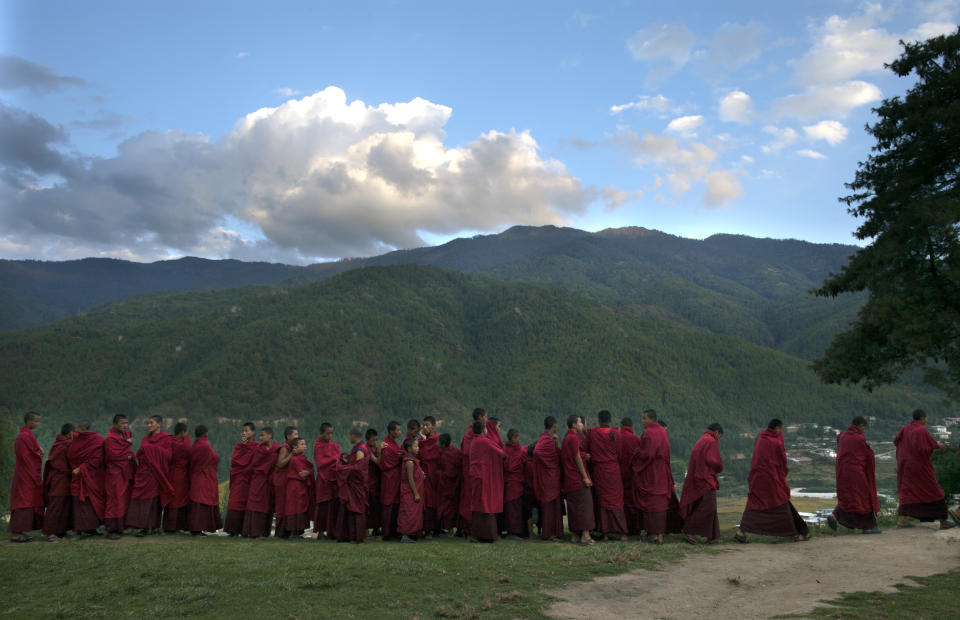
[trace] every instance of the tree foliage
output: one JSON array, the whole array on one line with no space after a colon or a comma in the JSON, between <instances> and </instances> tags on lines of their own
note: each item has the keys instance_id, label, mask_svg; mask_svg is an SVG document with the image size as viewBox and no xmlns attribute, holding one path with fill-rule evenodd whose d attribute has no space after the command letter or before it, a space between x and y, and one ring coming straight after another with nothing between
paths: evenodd
<instances>
[{"instance_id":1,"label":"tree foliage","mask_svg":"<svg viewBox=\"0 0 960 620\"><path fill-rule=\"evenodd\" d=\"M903 54L887 67L903 78L916 73L916 82L903 97L888 98L875 111L880 121L866 128L877 140L869 158L860 164L853 181L846 185L852 192L841 199L852 215L864 219L855 236L872 242L856 253L838 275L831 275L815 293L824 297L866 290L870 295L850 330L837 335L822 358L814 362L814 369L828 383L861 383L868 388L897 380L909 367L925 367L927 381L956 397L960 383L960 186L960 32L904 46Z\"/></svg>"}]
</instances>

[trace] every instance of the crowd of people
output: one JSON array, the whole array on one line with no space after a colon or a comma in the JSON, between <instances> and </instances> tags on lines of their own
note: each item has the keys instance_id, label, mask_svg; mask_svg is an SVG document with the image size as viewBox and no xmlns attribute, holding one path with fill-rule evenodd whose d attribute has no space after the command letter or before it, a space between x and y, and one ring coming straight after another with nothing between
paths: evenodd
<instances>
[{"instance_id":1,"label":"crowd of people","mask_svg":"<svg viewBox=\"0 0 960 620\"><path fill-rule=\"evenodd\" d=\"M76 536L103 535L115 540L131 529L139 536L186 531L199 536L222 529L229 536L299 538L312 528L316 538L360 543L369 535L409 543L457 534L477 543L535 538L551 541L570 540L581 545L594 545L597 536L619 541L640 535L653 544L662 544L667 533L682 533L686 543L720 542L716 495L723 466L719 446L724 428L711 423L693 447L681 495L676 497L667 429L653 409L641 414L642 433L635 433L632 418L625 417L614 427L610 411L600 411L592 428L581 415L568 415L562 439L557 419L548 415L538 440L522 446L518 430L507 430L504 442L500 421L477 408L457 448L448 433L439 433L434 418L388 423L383 439L375 429L349 428L349 451L333 442L334 426L323 423L309 460L307 442L290 426L276 439L272 428L245 423L231 457L226 517L221 520L218 478L219 457L210 445L205 425L196 426L191 444L186 423L176 423L171 434L163 430L163 418L152 415L135 453L127 416L116 415L105 438L86 421L63 425L46 458L33 433L41 415L28 411L15 442L16 459L10 502L12 542L27 542L38 529L53 543L72 531ZM749 533L809 540L809 529L791 502L782 421L774 419L756 439L749 475L749 495L735 539L745 543ZM918 410L896 437L900 527L911 527L910 517L952 527L943 489L937 483L929 456L940 446L926 429L926 415ZM837 505L828 523L878 534L874 454L863 435L867 420L859 416L838 436Z\"/></svg>"}]
</instances>

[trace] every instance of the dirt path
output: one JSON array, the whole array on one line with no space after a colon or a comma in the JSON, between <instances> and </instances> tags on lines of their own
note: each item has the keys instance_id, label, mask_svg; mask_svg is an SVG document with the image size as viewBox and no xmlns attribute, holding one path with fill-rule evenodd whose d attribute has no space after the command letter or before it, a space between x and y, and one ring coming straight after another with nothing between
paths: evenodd
<instances>
[{"instance_id":1,"label":"dirt path","mask_svg":"<svg viewBox=\"0 0 960 620\"><path fill-rule=\"evenodd\" d=\"M683 562L665 566L662 571L636 570L626 574L573 584L547 593L562 599L547 609L546 614L555 618L600 619L644 618L671 619L709 617L715 620L765 618L780 614L800 614L810 612L821 600L837 598L841 592L868 591L894 591L893 584L912 583L907 576L926 576L960 567L960 528L940 532L931 527L920 525L914 529L889 530L879 535L854 535L816 538L804 543L724 545L720 554L690 554Z\"/></svg>"}]
</instances>

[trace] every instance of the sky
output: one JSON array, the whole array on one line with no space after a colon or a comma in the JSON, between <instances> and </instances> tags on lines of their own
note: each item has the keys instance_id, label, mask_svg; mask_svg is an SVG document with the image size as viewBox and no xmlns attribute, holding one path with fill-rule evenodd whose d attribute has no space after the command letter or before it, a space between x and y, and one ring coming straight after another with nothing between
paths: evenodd
<instances>
[{"instance_id":1,"label":"sky","mask_svg":"<svg viewBox=\"0 0 960 620\"><path fill-rule=\"evenodd\" d=\"M904 94L912 82L883 68L910 42L957 31L960 0L849 2L513 2L246 2L142 2L0 0L0 258L64 260L93 256L145 261L195 256L301 264L441 243L456 237L496 233L515 225L558 225L592 231L634 225L694 239L724 233L828 243L864 243L853 236L858 224L838 199L875 142L865 130L881 100Z\"/></svg>"}]
</instances>

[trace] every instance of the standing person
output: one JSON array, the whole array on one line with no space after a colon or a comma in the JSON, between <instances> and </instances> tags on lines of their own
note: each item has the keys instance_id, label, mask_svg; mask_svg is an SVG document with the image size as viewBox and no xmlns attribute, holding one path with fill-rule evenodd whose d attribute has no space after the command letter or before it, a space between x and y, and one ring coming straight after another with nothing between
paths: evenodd
<instances>
[{"instance_id":1,"label":"standing person","mask_svg":"<svg viewBox=\"0 0 960 620\"><path fill-rule=\"evenodd\" d=\"M634 454L631 464L636 505L643 512L643 527L651 541L657 544L662 544L667 530L667 519L670 501L674 496L674 484L670 462L670 450L668 434L665 427L657 423L657 412L651 409L642 414L641 421L644 428L638 448Z\"/></svg>"},{"instance_id":2,"label":"standing person","mask_svg":"<svg viewBox=\"0 0 960 620\"><path fill-rule=\"evenodd\" d=\"M108 539L114 540L119 539L126 526L126 515L131 497L136 466L134 453L132 449L132 440L127 417L122 414L116 414L113 418L112 426L104 440L105 486L106 505L104 522Z\"/></svg>"},{"instance_id":3,"label":"standing person","mask_svg":"<svg viewBox=\"0 0 960 620\"><path fill-rule=\"evenodd\" d=\"M367 505L367 479L369 471L368 456L361 429L354 425L347 434L352 447L349 453L341 455L337 467L337 479L339 506L339 513L337 523L337 537L338 541L358 543L364 542L367 531L366 519Z\"/></svg>"},{"instance_id":4,"label":"standing person","mask_svg":"<svg viewBox=\"0 0 960 620\"><path fill-rule=\"evenodd\" d=\"M465 432L460 445L462 481L461 485L459 509L460 521L460 531L465 535L470 536L470 521L472 517L472 497L475 481L472 476L470 466L470 445L475 435L472 430L474 422L481 421L486 426L487 418L485 410L481 408L475 408L472 413L472 422Z\"/></svg>"},{"instance_id":5,"label":"standing person","mask_svg":"<svg viewBox=\"0 0 960 620\"><path fill-rule=\"evenodd\" d=\"M405 452L403 460L403 478L400 489L400 503L398 512L397 525L398 532L402 535L400 543L414 543L423 531L423 505L422 501L424 482L424 474L418 460L419 446L418 441L412 437L407 437L404 441L402 446Z\"/></svg>"},{"instance_id":6,"label":"standing person","mask_svg":"<svg viewBox=\"0 0 960 620\"><path fill-rule=\"evenodd\" d=\"M195 440L191 448L190 459L190 500L187 519L187 528L194 536L205 535L204 532L215 532L222 527L219 498L218 467L220 458L209 443L207 426L200 424L195 429Z\"/></svg>"},{"instance_id":7,"label":"standing person","mask_svg":"<svg viewBox=\"0 0 960 620\"><path fill-rule=\"evenodd\" d=\"M864 416L858 416L853 419L850 427L838 435L837 442L836 476L837 506L827 520L829 526L836 532L838 524L851 529L861 529L864 534L877 534L883 532L877 528L876 514L879 510L879 502L876 488L875 473L875 456L864 435L868 425Z\"/></svg>"},{"instance_id":8,"label":"standing person","mask_svg":"<svg viewBox=\"0 0 960 620\"><path fill-rule=\"evenodd\" d=\"M624 506L624 491L619 462L618 446L620 441L616 430L611 427L612 416L609 411L603 410L598 413L598 426L586 430L585 449L590 456L590 469L592 476L594 494L597 505L596 512L599 516L598 529L608 538L617 537L622 541L628 540L628 526Z\"/></svg>"},{"instance_id":9,"label":"standing person","mask_svg":"<svg viewBox=\"0 0 960 620\"><path fill-rule=\"evenodd\" d=\"M283 527L287 515L286 504L286 485L288 480L286 468L293 456L293 450L299 436L297 427L287 426L284 430L284 442L280 446L272 479L273 485L274 511L276 519L275 536L279 538L289 538L289 533Z\"/></svg>"},{"instance_id":10,"label":"standing person","mask_svg":"<svg viewBox=\"0 0 960 620\"><path fill-rule=\"evenodd\" d=\"M71 485L73 529L76 533L98 534L97 529L103 521L105 513L105 503L104 438L92 430L88 419L77 422L75 432L68 449L68 459L71 468Z\"/></svg>"},{"instance_id":11,"label":"standing person","mask_svg":"<svg viewBox=\"0 0 960 620\"><path fill-rule=\"evenodd\" d=\"M240 440L235 444L231 458L229 480L229 490L227 514L223 524L224 531L231 536L241 535L245 514L251 474L252 462L259 445L255 438L256 428L252 422L247 422L242 427Z\"/></svg>"},{"instance_id":12,"label":"standing person","mask_svg":"<svg viewBox=\"0 0 960 620\"><path fill-rule=\"evenodd\" d=\"M190 499L190 473L191 445L188 436L188 425L183 422L177 422L174 427L174 431L171 441L170 482L173 488L170 500L164 511L163 524L163 530L168 533L187 530L187 522Z\"/></svg>"},{"instance_id":13,"label":"standing person","mask_svg":"<svg viewBox=\"0 0 960 620\"><path fill-rule=\"evenodd\" d=\"M43 510L44 512L42 469L43 452L33 432L39 425L41 416L32 410L24 415L24 424L14 442L15 463L10 495L10 506L11 518L9 526L12 542L28 542L33 539L27 533L43 528ZM56 542L55 537L49 537L50 542Z\"/></svg>"},{"instance_id":14,"label":"standing person","mask_svg":"<svg viewBox=\"0 0 960 620\"><path fill-rule=\"evenodd\" d=\"M544 431L539 437L534 450L534 491L540 510L539 517L541 538L553 542L559 542L563 536L563 521L561 493L561 481L562 477L558 439L558 424L554 416L547 416L544 421Z\"/></svg>"},{"instance_id":15,"label":"standing person","mask_svg":"<svg viewBox=\"0 0 960 620\"><path fill-rule=\"evenodd\" d=\"M435 416L424 416L418 440L419 446L419 460L424 473L424 531L429 537L438 529L437 512L437 497L436 482L438 478L436 469L439 456L438 436L435 431L436 421Z\"/></svg>"},{"instance_id":16,"label":"standing person","mask_svg":"<svg viewBox=\"0 0 960 620\"><path fill-rule=\"evenodd\" d=\"M529 444L522 447L525 455L523 470L523 517L526 527L527 536L533 539L534 533L534 524L539 525L540 521L539 517L540 511L535 492L535 463L534 458L535 444Z\"/></svg>"},{"instance_id":17,"label":"standing person","mask_svg":"<svg viewBox=\"0 0 960 620\"><path fill-rule=\"evenodd\" d=\"M634 432L632 417L625 417L621 419L617 445L617 453L623 487L624 505L624 511L626 519L628 535L640 535L642 528L642 519L640 510L636 505L635 493L633 486L633 473L630 465L634 454L640 445L640 438Z\"/></svg>"},{"instance_id":18,"label":"standing person","mask_svg":"<svg viewBox=\"0 0 960 620\"><path fill-rule=\"evenodd\" d=\"M723 433L722 425L712 422L693 447L680 501L680 513L684 520L683 532L687 543L697 544L696 536L704 536L709 544L718 544L720 540L719 523L717 511L716 491L719 487L718 474L724 470L719 448L719 440Z\"/></svg>"},{"instance_id":19,"label":"standing person","mask_svg":"<svg viewBox=\"0 0 960 620\"><path fill-rule=\"evenodd\" d=\"M42 531L51 542L64 536L70 527L72 498L70 488L71 470L68 458L68 449L73 436L74 424L66 423L61 427L60 432L50 449L43 471L43 499L45 506Z\"/></svg>"},{"instance_id":20,"label":"standing person","mask_svg":"<svg viewBox=\"0 0 960 620\"><path fill-rule=\"evenodd\" d=\"M471 474L477 484L472 495L473 501L471 520L471 538L483 542L495 542L499 536L498 515L503 512L504 487L503 472L505 452L495 441L498 437L490 437L490 430L481 423L475 422L473 426L474 437L470 449Z\"/></svg>"},{"instance_id":21,"label":"standing person","mask_svg":"<svg viewBox=\"0 0 960 620\"><path fill-rule=\"evenodd\" d=\"M568 528L573 536L573 542L585 545L595 544L589 533L595 528L595 517L592 492L593 482L587 471L586 454L583 448L583 439L585 428L582 417L572 413L567 419L567 431L561 444L560 455L563 471L563 492L566 498L568 521Z\"/></svg>"},{"instance_id":22,"label":"standing person","mask_svg":"<svg viewBox=\"0 0 960 620\"><path fill-rule=\"evenodd\" d=\"M147 433L142 439L136 455L138 465L136 470L130 504L128 509L126 526L139 529L137 536L142 537L155 530L159 532L162 509L170 503L173 497L174 488L170 480L173 440L171 435L162 430L162 418L158 415L152 415L147 420Z\"/></svg>"},{"instance_id":23,"label":"standing person","mask_svg":"<svg viewBox=\"0 0 960 620\"><path fill-rule=\"evenodd\" d=\"M380 446L381 494L380 502L382 507L381 522L382 540L387 540L396 535L397 522L400 500L401 472L401 466L404 453L397 441L401 434L399 422L390 421L387 428L387 436Z\"/></svg>"},{"instance_id":24,"label":"standing person","mask_svg":"<svg viewBox=\"0 0 960 620\"><path fill-rule=\"evenodd\" d=\"M438 436L439 456L437 463L438 479L436 487L438 492L438 536L445 537L452 531L456 525L459 514L460 491L462 479L461 471L462 465L462 459L459 449L451 444L451 436L447 433L443 433Z\"/></svg>"},{"instance_id":25,"label":"standing person","mask_svg":"<svg viewBox=\"0 0 960 620\"><path fill-rule=\"evenodd\" d=\"M325 535L329 539L336 538L335 531L339 510L337 483L337 466L340 455L340 446L332 440L334 430L332 424L325 422L320 426L320 435L315 441L313 449L314 463L317 474L315 488L315 503L314 529L318 540Z\"/></svg>"},{"instance_id":26,"label":"standing person","mask_svg":"<svg viewBox=\"0 0 960 620\"><path fill-rule=\"evenodd\" d=\"M935 441L926 428L927 416L923 410L918 409L913 412L913 421L900 429L894 441L897 460L897 489L899 500L898 517L898 527L913 527L906 519L910 517L923 521L939 520L941 529L954 528L954 524L947 521L948 515L944 491L937 481L930 457L935 450L945 448L947 444Z\"/></svg>"},{"instance_id":27,"label":"standing person","mask_svg":"<svg viewBox=\"0 0 960 620\"><path fill-rule=\"evenodd\" d=\"M506 457L503 463L503 482L504 486L503 503L503 524L509 540L520 540L527 530L523 507L524 483L524 463L526 459L526 454L520 443L520 432L516 429L510 429L507 434L507 443L503 446Z\"/></svg>"},{"instance_id":28,"label":"standing person","mask_svg":"<svg viewBox=\"0 0 960 620\"><path fill-rule=\"evenodd\" d=\"M280 445L273 442L273 428L265 427L259 431L259 440L260 446L255 455L251 464L252 470L242 535L252 538L269 537L270 533L273 509L273 492L271 480L277 462Z\"/></svg>"},{"instance_id":29,"label":"standing person","mask_svg":"<svg viewBox=\"0 0 960 620\"><path fill-rule=\"evenodd\" d=\"M747 502L736 537L737 542L747 542L746 533L783 537L790 537L801 542L810 539L809 529L790 501L790 488L786 480L788 469L782 430L782 421L773 418L755 442L748 479L749 492Z\"/></svg>"},{"instance_id":30,"label":"standing person","mask_svg":"<svg viewBox=\"0 0 960 620\"><path fill-rule=\"evenodd\" d=\"M380 459L379 438L376 429L368 428L364 436L366 449L368 453L367 494L366 527L372 530L372 536L381 536L380 523L381 518L380 489L380 470L379 465Z\"/></svg>"},{"instance_id":31,"label":"standing person","mask_svg":"<svg viewBox=\"0 0 960 620\"><path fill-rule=\"evenodd\" d=\"M306 457L306 440L300 437L292 439L290 458L284 471L287 478L285 486L285 500L286 514L282 519L282 523L278 520L277 531L283 533L282 538L300 538L310 526L311 517L315 512L316 507L314 493L314 466Z\"/></svg>"}]
</instances>

